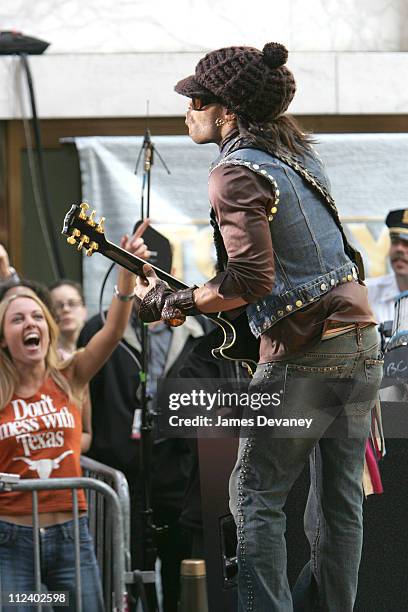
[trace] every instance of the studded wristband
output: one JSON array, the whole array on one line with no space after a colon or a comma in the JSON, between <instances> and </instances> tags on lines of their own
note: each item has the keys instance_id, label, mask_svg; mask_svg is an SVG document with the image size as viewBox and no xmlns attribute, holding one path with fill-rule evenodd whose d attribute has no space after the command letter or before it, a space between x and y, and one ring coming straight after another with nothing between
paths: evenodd
<instances>
[{"instance_id":1,"label":"studded wristband","mask_svg":"<svg viewBox=\"0 0 408 612\"><path fill-rule=\"evenodd\" d=\"M168 296L166 298L162 312L162 319L165 320L172 317L173 314L177 311L187 316L194 316L202 313L197 308L194 299L194 290L198 288L195 284L195 286L175 292Z\"/></svg>"}]
</instances>

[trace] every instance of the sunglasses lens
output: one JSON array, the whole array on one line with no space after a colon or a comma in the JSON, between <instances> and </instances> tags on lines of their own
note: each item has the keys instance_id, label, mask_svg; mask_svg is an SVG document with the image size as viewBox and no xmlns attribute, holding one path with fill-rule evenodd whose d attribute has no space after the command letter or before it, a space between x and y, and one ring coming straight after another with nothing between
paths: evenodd
<instances>
[{"instance_id":1,"label":"sunglasses lens","mask_svg":"<svg viewBox=\"0 0 408 612\"><path fill-rule=\"evenodd\" d=\"M203 101L199 98L192 98L192 106L193 110L201 110L201 109L203 106Z\"/></svg>"},{"instance_id":2,"label":"sunglasses lens","mask_svg":"<svg viewBox=\"0 0 408 612\"><path fill-rule=\"evenodd\" d=\"M191 100L191 108L194 110L198 111L202 110L207 106L215 103L218 101L214 98L215 99L205 98L201 98L193 97Z\"/></svg>"}]
</instances>

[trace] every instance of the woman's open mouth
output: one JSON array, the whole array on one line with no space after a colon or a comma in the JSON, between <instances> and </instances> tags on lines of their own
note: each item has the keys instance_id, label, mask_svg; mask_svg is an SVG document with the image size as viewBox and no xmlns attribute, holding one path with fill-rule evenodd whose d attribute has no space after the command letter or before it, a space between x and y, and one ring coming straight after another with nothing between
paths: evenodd
<instances>
[{"instance_id":1,"label":"woman's open mouth","mask_svg":"<svg viewBox=\"0 0 408 612\"><path fill-rule=\"evenodd\" d=\"M32 348L36 348L39 346L40 342L40 335L36 332L29 332L23 339L24 346Z\"/></svg>"}]
</instances>

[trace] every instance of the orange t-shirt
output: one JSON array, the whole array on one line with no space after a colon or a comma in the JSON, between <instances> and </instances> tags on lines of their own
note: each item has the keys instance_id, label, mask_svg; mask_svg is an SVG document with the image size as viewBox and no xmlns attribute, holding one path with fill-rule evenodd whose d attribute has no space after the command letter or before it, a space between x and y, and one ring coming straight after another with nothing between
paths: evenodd
<instances>
[{"instance_id":1,"label":"orange t-shirt","mask_svg":"<svg viewBox=\"0 0 408 612\"><path fill-rule=\"evenodd\" d=\"M0 472L19 474L21 479L39 478L43 479L81 477L80 461L82 424L81 413L77 406L69 401L66 395L49 376L35 395L24 399L14 395L10 402L0 413ZM39 512L63 512L72 510L72 490L50 490L38 492ZM32 492L16 492L0 492L0 514L21 515L32 513ZM84 493L82 489L78 493L78 502L79 510L86 510L87 506Z\"/></svg>"}]
</instances>

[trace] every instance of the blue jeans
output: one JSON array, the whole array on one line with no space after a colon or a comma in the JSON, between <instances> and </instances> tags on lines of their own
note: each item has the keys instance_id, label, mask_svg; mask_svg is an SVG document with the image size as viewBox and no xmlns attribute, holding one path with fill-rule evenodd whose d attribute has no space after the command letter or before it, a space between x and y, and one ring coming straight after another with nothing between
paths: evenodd
<instances>
[{"instance_id":1,"label":"blue jeans","mask_svg":"<svg viewBox=\"0 0 408 612\"><path fill-rule=\"evenodd\" d=\"M239 612L307 612L311 611L338 612L351 612L355 601L362 544L362 478L366 443L370 426L370 415L382 376L382 361L378 359L378 346L375 326L360 329L357 325L351 332L321 342L311 351L291 360L259 365L251 384L252 390L265 391L269 385L278 383L283 391L281 417L308 416L313 418L312 434L284 438L274 435L271 428L254 428L240 442L237 461L230 479L230 506L237 525L239 578L238 583ZM286 544L285 539L286 519L283 509L290 490L310 457L311 483L305 515L305 529L311 548L311 559L300 575L291 596L286 571ZM315 403L303 392L305 381L319 391L320 399L326 383L334 379L348 391L325 412L324 401ZM330 435L331 427L341 425ZM363 383L354 391L357 382Z\"/></svg>"},{"instance_id":2,"label":"blue jeans","mask_svg":"<svg viewBox=\"0 0 408 612\"><path fill-rule=\"evenodd\" d=\"M75 582L74 521L70 521L40 529L41 580L49 591L69 591L69 607L56 607L55 610L75 612ZM35 591L33 531L31 527L18 525L0 521L0 592L24 593ZM98 565L95 557L92 538L89 533L87 520L85 516L79 519L80 552L82 596L82 612L103 612L104 608ZM3 612L11 612L37 610L35 606L22 605L17 607L6 606L3 602ZM44 605L43 610L53 609Z\"/></svg>"}]
</instances>

